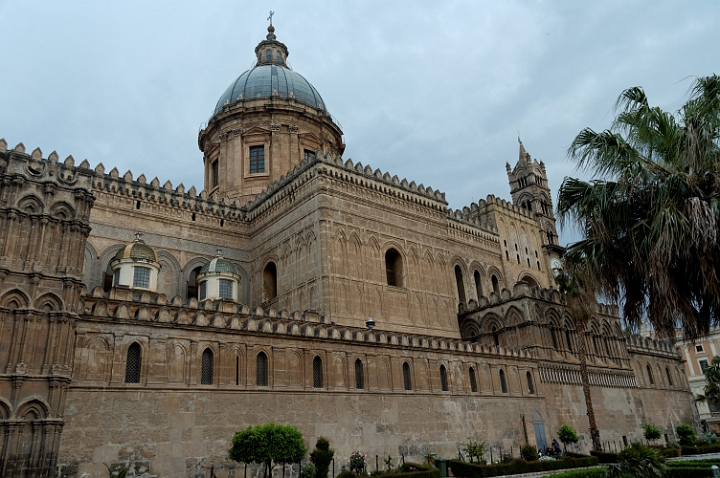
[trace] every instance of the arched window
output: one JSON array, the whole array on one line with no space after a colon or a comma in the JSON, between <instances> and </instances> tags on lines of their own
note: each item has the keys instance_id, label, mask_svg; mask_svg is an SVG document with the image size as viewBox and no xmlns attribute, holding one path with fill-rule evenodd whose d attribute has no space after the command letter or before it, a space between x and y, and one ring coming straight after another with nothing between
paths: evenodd
<instances>
[{"instance_id":1,"label":"arched window","mask_svg":"<svg viewBox=\"0 0 720 478\"><path fill-rule=\"evenodd\" d=\"M502 393L507 393L508 390L504 371L501 368L499 371L499 377L501 388Z\"/></svg>"},{"instance_id":2,"label":"arched window","mask_svg":"<svg viewBox=\"0 0 720 478\"><path fill-rule=\"evenodd\" d=\"M499 295L500 293L499 281L497 277L498 276L492 275L491 278L491 280L493 291L494 292Z\"/></svg>"},{"instance_id":3,"label":"arched window","mask_svg":"<svg viewBox=\"0 0 720 478\"><path fill-rule=\"evenodd\" d=\"M323 375L322 360L319 356L315 356L313 360L313 388L323 388Z\"/></svg>"},{"instance_id":4,"label":"arched window","mask_svg":"<svg viewBox=\"0 0 720 478\"><path fill-rule=\"evenodd\" d=\"M469 375L471 390L473 392L477 392L477 384L474 367L470 367L469 371Z\"/></svg>"},{"instance_id":5,"label":"arched window","mask_svg":"<svg viewBox=\"0 0 720 478\"><path fill-rule=\"evenodd\" d=\"M461 269L457 264L454 270L455 274L458 296L460 302L466 302L464 283Z\"/></svg>"},{"instance_id":6,"label":"arched window","mask_svg":"<svg viewBox=\"0 0 720 478\"><path fill-rule=\"evenodd\" d=\"M535 393L533 381L531 372L528 371L526 374L527 384L528 388L528 392L529 394L533 394Z\"/></svg>"},{"instance_id":7,"label":"arched window","mask_svg":"<svg viewBox=\"0 0 720 478\"><path fill-rule=\"evenodd\" d=\"M108 292L115 284L116 286L115 276L113 272L109 262L108 262L107 266L103 275L103 288L104 292ZM119 268L118 271L119 273Z\"/></svg>"},{"instance_id":8,"label":"arched window","mask_svg":"<svg viewBox=\"0 0 720 478\"><path fill-rule=\"evenodd\" d=\"M651 366L648 363L646 366L649 382L652 385L654 385L654 378Z\"/></svg>"},{"instance_id":9,"label":"arched window","mask_svg":"<svg viewBox=\"0 0 720 478\"><path fill-rule=\"evenodd\" d=\"M282 63L282 56L280 52L278 52L280 51L276 52L276 60L278 63Z\"/></svg>"},{"instance_id":10,"label":"arched window","mask_svg":"<svg viewBox=\"0 0 720 478\"><path fill-rule=\"evenodd\" d=\"M441 387L442 391L447 391L449 390L447 378L447 371L445 366L441 365L440 369L440 373Z\"/></svg>"},{"instance_id":11,"label":"arched window","mask_svg":"<svg viewBox=\"0 0 720 478\"><path fill-rule=\"evenodd\" d=\"M266 53L266 60L267 62L271 62L272 60L272 52L271 50L267 50Z\"/></svg>"},{"instance_id":12,"label":"arched window","mask_svg":"<svg viewBox=\"0 0 720 478\"><path fill-rule=\"evenodd\" d=\"M494 345L499 346L499 336L497 332L497 329L494 325L491 330L493 338L494 344Z\"/></svg>"},{"instance_id":13,"label":"arched window","mask_svg":"<svg viewBox=\"0 0 720 478\"><path fill-rule=\"evenodd\" d=\"M411 379L410 368L407 362L404 362L402 367L403 371L403 375L404 387L405 390L412 390L412 383Z\"/></svg>"},{"instance_id":14,"label":"arched window","mask_svg":"<svg viewBox=\"0 0 720 478\"><path fill-rule=\"evenodd\" d=\"M201 270L203 266L198 266L191 271L187 283L187 296L188 300L192 298L198 299L198 291L199 287L197 277Z\"/></svg>"},{"instance_id":15,"label":"arched window","mask_svg":"<svg viewBox=\"0 0 720 478\"><path fill-rule=\"evenodd\" d=\"M140 383L141 361L141 350L140 345L135 341L128 349L126 361L126 366L125 383Z\"/></svg>"},{"instance_id":16,"label":"arched window","mask_svg":"<svg viewBox=\"0 0 720 478\"><path fill-rule=\"evenodd\" d=\"M552 347L556 350L558 349L558 344L556 334L556 332L554 327L551 323L550 327L551 339L552 343Z\"/></svg>"},{"instance_id":17,"label":"arched window","mask_svg":"<svg viewBox=\"0 0 720 478\"><path fill-rule=\"evenodd\" d=\"M673 385L673 383L670 371L668 367L666 367L666 373L668 381L669 386L672 387Z\"/></svg>"},{"instance_id":18,"label":"arched window","mask_svg":"<svg viewBox=\"0 0 720 478\"><path fill-rule=\"evenodd\" d=\"M273 299L277 296L277 270L276 266L274 262L269 262L265 267L263 273L263 302Z\"/></svg>"},{"instance_id":19,"label":"arched window","mask_svg":"<svg viewBox=\"0 0 720 478\"><path fill-rule=\"evenodd\" d=\"M213 382L213 353L210 348L206 348L203 352L202 357L201 380L201 385L211 385Z\"/></svg>"},{"instance_id":20,"label":"arched window","mask_svg":"<svg viewBox=\"0 0 720 478\"><path fill-rule=\"evenodd\" d=\"M398 251L391 248L386 252L385 257L387 284L391 286L404 287L403 278L403 268L402 257Z\"/></svg>"},{"instance_id":21,"label":"arched window","mask_svg":"<svg viewBox=\"0 0 720 478\"><path fill-rule=\"evenodd\" d=\"M355 362L355 373L356 389L364 389L364 379L363 362L358 358Z\"/></svg>"},{"instance_id":22,"label":"arched window","mask_svg":"<svg viewBox=\"0 0 720 478\"><path fill-rule=\"evenodd\" d=\"M256 386L267 386L268 382L267 377L268 377L267 370L267 355L263 352L259 352L256 358Z\"/></svg>"},{"instance_id":23,"label":"arched window","mask_svg":"<svg viewBox=\"0 0 720 478\"><path fill-rule=\"evenodd\" d=\"M475 284L476 294L478 301L483 295L483 293L481 281L481 276L479 272L480 271L475 270L473 275Z\"/></svg>"},{"instance_id":24,"label":"arched window","mask_svg":"<svg viewBox=\"0 0 720 478\"><path fill-rule=\"evenodd\" d=\"M566 325L565 330L565 336L567 345L567 349L571 352L573 352L573 347L572 345L571 334L569 329Z\"/></svg>"}]
</instances>

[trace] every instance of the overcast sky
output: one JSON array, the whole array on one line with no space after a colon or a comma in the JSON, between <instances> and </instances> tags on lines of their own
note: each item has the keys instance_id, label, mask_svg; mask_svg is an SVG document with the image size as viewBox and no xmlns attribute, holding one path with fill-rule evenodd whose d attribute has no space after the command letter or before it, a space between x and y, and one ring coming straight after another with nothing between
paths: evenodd
<instances>
[{"instance_id":1,"label":"overcast sky","mask_svg":"<svg viewBox=\"0 0 720 478\"><path fill-rule=\"evenodd\" d=\"M202 156L197 146L197 134L227 86L254 63L254 48L266 35L268 11L273 9L277 38L288 46L290 66L316 86L329 110L342 124L347 147L344 157L444 191L451 207L458 208L491 194L510 199L504 163L514 164L518 156L518 131L529 154L545 162L554 199L564 176L577 175L565 152L581 128L605 129L613 118L613 104L623 89L642 85L655 105L674 111L682 104L695 77L720 72L720 3L716 0L676 1L387 1L338 2L288 1L136 1L109 2L0 0L0 135L13 147L22 140L29 152L39 146L45 157L55 149L62 160L71 153L78 163L85 158L92 164L153 177L202 189ZM560 241L572 241L573 234L566 231Z\"/></svg>"}]
</instances>

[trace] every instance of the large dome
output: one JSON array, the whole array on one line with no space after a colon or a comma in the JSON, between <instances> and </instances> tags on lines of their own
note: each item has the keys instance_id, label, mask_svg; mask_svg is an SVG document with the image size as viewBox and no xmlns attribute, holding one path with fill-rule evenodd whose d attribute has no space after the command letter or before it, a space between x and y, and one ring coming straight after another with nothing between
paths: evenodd
<instances>
[{"instance_id":1,"label":"large dome","mask_svg":"<svg viewBox=\"0 0 720 478\"><path fill-rule=\"evenodd\" d=\"M241 74L228 88L218 101L213 114L218 114L226 104L231 104L241 99L249 100L254 99L269 98L274 96L284 99L294 98L298 102L308 105L320 110L326 111L325 105L319 93L303 76L283 66L274 64L267 64L257 66Z\"/></svg>"}]
</instances>

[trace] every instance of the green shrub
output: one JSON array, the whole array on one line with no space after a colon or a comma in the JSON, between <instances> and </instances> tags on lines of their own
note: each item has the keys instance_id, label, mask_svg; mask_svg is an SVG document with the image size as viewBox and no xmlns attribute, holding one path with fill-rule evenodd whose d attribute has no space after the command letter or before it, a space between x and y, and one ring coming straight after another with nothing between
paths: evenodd
<instances>
[{"instance_id":1,"label":"green shrub","mask_svg":"<svg viewBox=\"0 0 720 478\"><path fill-rule=\"evenodd\" d=\"M614 463L618 463L618 455L615 453L610 453L595 451L590 451L591 455L598 458L599 463L603 464Z\"/></svg>"},{"instance_id":2,"label":"green shrub","mask_svg":"<svg viewBox=\"0 0 720 478\"><path fill-rule=\"evenodd\" d=\"M440 470L431 466L408 462L400 466L397 470L396 470L383 474L383 478L441 478Z\"/></svg>"},{"instance_id":3,"label":"green shrub","mask_svg":"<svg viewBox=\"0 0 720 478\"><path fill-rule=\"evenodd\" d=\"M491 477L512 474L517 474L547 471L563 469L594 466L598 464L597 457L576 458L564 457L560 459L548 461L533 461L529 462L521 459L517 459L505 464L480 465L463 462L456 460L451 460L449 464L454 476L460 476L470 478L478 478Z\"/></svg>"},{"instance_id":4,"label":"green shrub","mask_svg":"<svg viewBox=\"0 0 720 478\"><path fill-rule=\"evenodd\" d=\"M315 467L316 471L315 478L327 478L331 463L332 463L334 455L334 450L330 449L329 442L326 438L320 437L317 440L315 448L310 455L310 460Z\"/></svg>"},{"instance_id":5,"label":"green shrub","mask_svg":"<svg viewBox=\"0 0 720 478\"><path fill-rule=\"evenodd\" d=\"M649 441L654 441L661 438L662 434L661 430L655 427L649 423L645 423L643 426L645 439Z\"/></svg>"},{"instance_id":6,"label":"green shrub","mask_svg":"<svg viewBox=\"0 0 720 478\"><path fill-rule=\"evenodd\" d=\"M585 454L572 452L564 452L563 455L567 457L576 458L586 458L590 456Z\"/></svg>"},{"instance_id":7,"label":"green shrub","mask_svg":"<svg viewBox=\"0 0 720 478\"><path fill-rule=\"evenodd\" d=\"M487 447L485 441L477 441L469 437L468 441L461 450L466 453L469 458L472 464L475 458L479 463L482 462Z\"/></svg>"},{"instance_id":8,"label":"green shrub","mask_svg":"<svg viewBox=\"0 0 720 478\"><path fill-rule=\"evenodd\" d=\"M579 439L576 431L570 426L564 423L557 431L558 439L566 446L570 443L577 443Z\"/></svg>"},{"instance_id":9,"label":"green shrub","mask_svg":"<svg viewBox=\"0 0 720 478\"><path fill-rule=\"evenodd\" d=\"M704 454L711 453L716 453L720 452L720 444L714 444L716 445L694 446L683 446L681 450L683 456L690 455Z\"/></svg>"},{"instance_id":10,"label":"green shrub","mask_svg":"<svg viewBox=\"0 0 720 478\"><path fill-rule=\"evenodd\" d=\"M308 464L303 467L301 472L300 474L300 478L315 478L316 474L316 470L315 466L311 464Z\"/></svg>"},{"instance_id":11,"label":"green shrub","mask_svg":"<svg viewBox=\"0 0 720 478\"><path fill-rule=\"evenodd\" d=\"M696 438L696 433L692 426L688 424L681 424L676 427L676 432L679 438L680 445L684 447L693 445Z\"/></svg>"},{"instance_id":12,"label":"green shrub","mask_svg":"<svg viewBox=\"0 0 720 478\"><path fill-rule=\"evenodd\" d=\"M354 472L347 470L346 471L342 471L336 478L358 478L358 474L357 476Z\"/></svg>"},{"instance_id":13,"label":"green shrub","mask_svg":"<svg viewBox=\"0 0 720 478\"><path fill-rule=\"evenodd\" d=\"M531 445L525 445L520 449L520 453L523 459L527 461L535 461L539 459L538 453L535 447Z\"/></svg>"},{"instance_id":14,"label":"green shrub","mask_svg":"<svg viewBox=\"0 0 720 478\"><path fill-rule=\"evenodd\" d=\"M665 459L659 454L657 450L639 443L633 443L618 454L618 463L611 465L608 469L608 476L612 477L653 478L665 478Z\"/></svg>"},{"instance_id":15,"label":"green shrub","mask_svg":"<svg viewBox=\"0 0 720 478\"><path fill-rule=\"evenodd\" d=\"M433 467L426 464L419 464L411 462L406 462L401 465L398 469L398 473L407 473L421 471L429 471L433 469Z\"/></svg>"},{"instance_id":16,"label":"green shrub","mask_svg":"<svg viewBox=\"0 0 720 478\"><path fill-rule=\"evenodd\" d=\"M551 478L606 478L606 468L591 468L593 469L574 470L557 474L553 474Z\"/></svg>"},{"instance_id":17,"label":"green shrub","mask_svg":"<svg viewBox=\"0 0 720 478\"><path fill-rule=\"evenodd\" d=\"M713 476L711 468L708 466L707 468L689 467L676 467L668 468L666 475L667 478L694 478L711 477Z\"/></svg>"}]
</instances>

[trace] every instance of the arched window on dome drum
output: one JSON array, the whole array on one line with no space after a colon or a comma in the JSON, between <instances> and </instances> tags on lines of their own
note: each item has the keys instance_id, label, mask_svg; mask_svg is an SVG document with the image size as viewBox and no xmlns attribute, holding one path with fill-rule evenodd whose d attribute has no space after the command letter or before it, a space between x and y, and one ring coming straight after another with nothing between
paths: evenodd
<instances>
[{"instance_id":1,"label":"arched window on dome drum","mask_svg":"<svg viewBox=\"0 0 720 478\"><path fill-rule=\"evenodd\" d=\"M403 371L404 390L412 390L412 383L411 379L410 368L407 362L404 362L402 367Z\"/></svg>"},{"instance_id":2,"label":"arched window on dome drum","mask_svg":"<svg viewBox=\"0 0 720 478\"><path fill-rule=\"evenodd\" d=\"M478 300L483 296L483 293L481 281L481 276L479 272L480 271L475 270L474 273L474 278L476 291L476 295Z\"/></svg>"},{"instance_id":3,"label":"arched window on dome drum","mask_svg":"<svg viewBox=\"0 0 720 478\"><path fill-rule=\"evenodd\" d=\"M491 278L492 285L493 291L494 292L499 295L500 294L499 281L497 277L498 276L492 275Z\"/></svg>"},{"instance_id":4,"label":"arched window on dome drum","mask_svg":"<svg viewBox=\"0 0 720 478\"><path fill-rule=\"evenodd\" d=\"M528 371L526 374L527 385L528 387L528 393L530 394L535 394L534 385L531 372Z\"/></svg>"},{"instance_id":5,"label":"arched window on dome drum","mask_svg":"<svg viewBox=\"0 0 720 478\"><path fill-rule=\"evenodd\" d=\"M671 387L673 387L673 383L670 371L668 367L666 367L666 373L668 381L668 385Z\"/></svg>"},{"instance_id":6,"label":"arched window on dome drum","mask_svg":"<svg viewBox=\"0 0 720 478\"><path fill-rule=\"evenodd\" d=\"M200 283L199 288L198 299L201 300L205 300L205 299L207 295L207 281L204 281Z\"/></svg>"},{"instance_id":7,"label":"arched window on dome drum","mask_svg":"<svg viewBox=\"0 0 720 478\"><path fill-rule=\"evenodd\" d=\"M267 386L268 382L267 377L267 355L263 352L259 352L256 358L256 386Z\"/></svg>"},{"instance_id":8,"label":"arched window on dome drum","mask_svg":"<svg viewBox=\"0 0 720 478\"><path fill-rule=\"evenodd\" d=\"M219 294L221 298L226 299L230 299L230 300L234 299L233 292L233 281L226 279L219 279Z\"/></svg>"},{"instance_id":9,"label":"arched window on dome drum","mask_svg":"<svg viewBox=\"0 0 720 478\"><path fill-rule=\"evenodd\" d=\"M113 277L113 281L112 283L113 287L118 285L120 280L120 274L121 272L119 268L114 272Z\"/></svg>"},{"instance_id":10,"label":"arched window on dome drum","mask_svg":"<svg viewBox=\"0 0 720 478\"><path fill-rule=\"evenodd\" d=\"M211 188L216 188L219 184L219 167L218 160L216 160L211 163L211 169L210 173L211 179Z\"/></svg>"},{"instance_id":11,"label":"arched window on dome drum","mask_svg":"<svg viewBox=\"0 0 720 478\"><path fill-rule=\"evenodd\" d=\"M277 295L277 270L276 266L274 262L269 262L265 267L263 274L263 302L268 301L274 299Z\"/></svg>"},{"instance_id":12,"label":"arched window on dome drum","mask_svg":"<svg viewBox=\"0 0 720 478\"><path fill-rule=\"evenodd\" d=\"M470 367L469 371L469 375L471 390L473 392L477 392L477 382L474 368Z\"/></svg>"},{"instance_id":13,"label":"arched window on dome drum","mask_svg":"<svg viewBox=\"0 0 720 478\"><path fill-rule=\"evenodd\" d=\"M198 284L197 277L201 270L203 266L198 266L191 271L187 282L187 296L188 300L192 298L198 299Z\"/></svg>"},{"instance_id":14,"label":"arched window on dome drum","mask_svg":"<svg viewBox=\"0 0 720 478\"><path fill-rule=\"evenodd\" d=\"M323 373L322 360L319 356L315 356L313 360L313 388L323 388Z\"/></svg>"},{"instance_id":15,"label":"arched window on dome drum","mask_svg":"<svg viewBox=\"0 0 720 478\"><path fill-rule=\"evenodd\" d=\"M387 284L391 286L404 287L403 278L403 266L402 257L398 251L392 248L386 252L385 257Z\"/></svg>"},{"instance_id":16,"label":"arched window on dome drum","mask_svg":"<svg viewBox=\"0 0 720 478\"><path fill-rule=\"evenodd\" d=\"M282 63L283 61L281 53L279 51L277 52L276 53L276 62L278 63Z\"/></svg>"},{"instance_id":17,"label":"arched window on dome drum","mask_svg":"<svg viewBox=\"0 0 720 478\"><path fill-rule=\"evenodd\" d=\"M266 61L271 62L272 60L272 52L271 50L267 50L266 53Z\"/></svg>"},{"instance_id":18,"label":"arched window on dome drum","mask_svg":"<svg viewBox=\"0 0 720 478\"><path fill-rule=\"evenodd\" d=\"M140 383L141 361L141 350L140 346L137 342L133 342L129 347L127 352L126 363L125 383Z\"/></svg>"},{"instance_id":19,"label":"arched window on dome drum","mask_svg":"<svg viewBox=\"0 0 720 478\"><path fill-rule=\"evenodd\" d=\"M499 371L499 377L501 388L502 393L506 393L508 392L506 380L504 371L501 368Z\"/></svg>"},{"instance_id":20,"label":"arched window on dome drum","mask_svg":"<svg viewBox=\"0 0 720 478\"><path fill-rule=\"evenodd\" d=\"M364 377L363 362L358 358L355 362L355 373L356 389L364 389Z\"/></svg>"},{"instance_id":21,"label":"arched window on dome drum","mask_svg":"<svg viewBox=\"0 0 720 478\"><path fill-rule=\"evenodd\" d=\"M655 383L653 374L651 366L648 363L646 366L649 382L652 386Z\"/></svg>"},{"instance_id":22,"label":"arched window on dome drum","mask_svg":"<svg viewBox=\"0 0 720 478\"><path fill-rule=\"evenodd\" d=\"M440 373L441 387L442 391L447 391L449 390L447 377L447 371L445 366L441 365L440 369Z\"/></svg>"},{"instance_id":23,"label":"arched window on dome drum","mask_svg":"<svg viewBox=\"0 0 720 478\"><path fill-rule=\"evenodd\" d=\"M461 268L456 264L455 269L455 275L458 294L459 302L466 302L464 283Z\"/></svg>"},{"instance_id":24,"label":"arched window on dome drum","mask_svg":"<svg viewBox=\"0 0 720 478\"><path fill-rule=\"evenodd\" d=\"M211 385L213 382L213 353L210 348L206 348L203 352L202 356L201 373L201 385Z\"/></svg>"}]
</instances>

